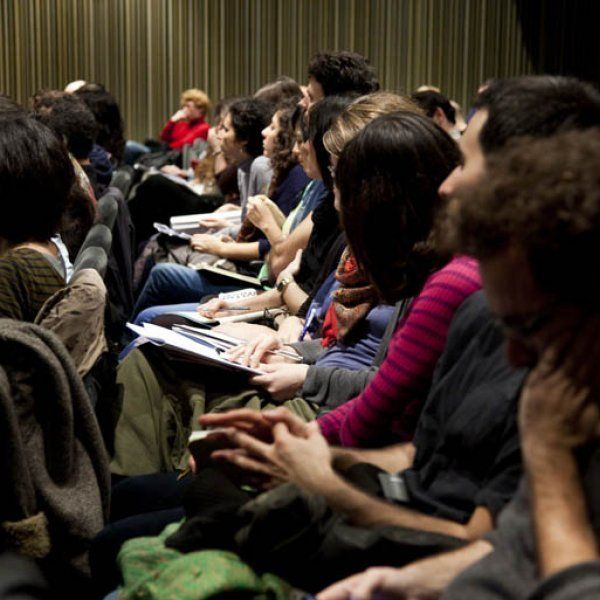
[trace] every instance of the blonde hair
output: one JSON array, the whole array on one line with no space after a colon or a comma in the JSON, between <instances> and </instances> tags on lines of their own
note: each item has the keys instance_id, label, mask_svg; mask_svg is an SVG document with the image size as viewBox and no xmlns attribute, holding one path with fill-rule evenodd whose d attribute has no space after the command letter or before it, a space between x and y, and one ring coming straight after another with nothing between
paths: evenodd
<instances>
[{"instance_id":1,"label":"blonde hair","mask_svg":"<svg viewBox=\"0 0 600 600\"><path fill-rule=\"evenodd\" d=\"M210 106L210 100L208 96L204 91L194 88L186 90L181 94L180 104L182 108L187 102L191 101L198 109L203 110L205 114L208 113Z\"/></svg>"},{"instance_id":2,"label":"blonde hair","mask_svg":"<svg viewBox=\"0 0 600 600\"><path fill-rule=\"evenodd\" d=\"M347 143L368 123L379 116L400 111L406 111L419 114L424 113L410 98L389 92L376 92L358 98L353 102L337 117L332 126L324 135L323 142L326 150L332 155L338 157Z\"/></svg>"}]
</instances>

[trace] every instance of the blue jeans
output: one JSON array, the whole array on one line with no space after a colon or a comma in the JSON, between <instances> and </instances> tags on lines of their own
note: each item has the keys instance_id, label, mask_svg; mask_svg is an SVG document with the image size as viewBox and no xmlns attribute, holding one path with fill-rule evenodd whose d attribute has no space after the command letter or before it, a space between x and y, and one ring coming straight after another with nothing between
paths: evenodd
<instances>
[{"instance_id":1,"label":"blue jeans","mask_svg":"<svg viewBox=\"0 0 600 600\"><path fill-rule=\"evenodd\" d=\"M235 282L231 283L226 283L218 276L213 280L192 268L170 263L160 263L153 268L138 298L134 308L135 324L149 322L159 315L179 310L194 310L204 296L243 289L243 284Z\"/></svg>"},{"instance_id":2,"label":"blue jeans","mask_svg":"<svg viewBox=\"0 0 600 600\"><path fill-rule=\"evenodd\" d=\"M127 165L132 166L136 163L141 156L150 152L152 150L147 146L141 143L131 140L127 140L125 148L124 161Z\"/></svg>"}]
</instances>

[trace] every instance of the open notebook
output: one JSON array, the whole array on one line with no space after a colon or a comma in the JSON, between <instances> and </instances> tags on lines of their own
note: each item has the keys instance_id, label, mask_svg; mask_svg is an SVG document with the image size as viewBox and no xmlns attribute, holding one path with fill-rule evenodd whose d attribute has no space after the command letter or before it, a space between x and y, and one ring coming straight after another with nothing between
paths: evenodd
<instances>
[{"instance_id":1,"label":"open notebook","mask_svg":"<svg viewBox=\"0 0 600 600\"><path fill-rule=\"evenodd\" d=\"M241 209L235 209L231 211L195 214L174 216L170 218L170 227L177 231L188 231L198 229L200 220L201 221L208 218L219 218L229 221L233 224L241 220Z\"/></svg>"},{"instance_id":2,"label":"open notebook","mask_svg":"<svg viewBox=\"0 0 600 600\"><path fill-rule=\"evenodd\" d=\"M244 366L229 360L223 356L224 349L206 339L202 340L195 336L190 335L147 323L140 326L128 323L127 327L143 338L154 344L175 350L183 353L196 362L209 366L253 374L263 374L263 371Z\"/></svg>"}]
</instances>

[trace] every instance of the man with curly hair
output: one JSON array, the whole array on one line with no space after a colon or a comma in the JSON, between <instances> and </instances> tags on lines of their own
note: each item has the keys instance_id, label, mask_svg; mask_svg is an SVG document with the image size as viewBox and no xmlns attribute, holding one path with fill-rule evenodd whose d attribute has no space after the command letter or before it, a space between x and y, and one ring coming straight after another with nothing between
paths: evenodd
<instances>
[{"instance_id":1,"label":"man with curly hair","mask_svg":"<svg viewBox=\"0 0 600 600\"><path fill-rule=\"evenodd\" d=\"M600 320L597 315L600 226L600 106L597 92L585 84L566 78L534 77L496 83L479 100L479 108L469 125L470 133L461 144L464 162L439 190L450 200L446 225L453 250L478 257L489 303L507 340L508 357L513 364L534 367L520 400L520 429L526 475L514 499L500 515L495 532L459 550L414 563L402 569L375 568L335 584L318 597L324 600L377 597L427 599L442 597L449 599L550 598L593 598L600 594L599 529L597 469L600 422L597 399ZM559 130L588 130L587 134L575 131L550 136ZM530 136L519 144L510 138Z\"/></svg>"},{"instance_id":2,"label":"man with curly hair","mask_svg":"<svg viewBox=\"0 0 600 600\"><path fill-rule=\"evenodd\" d=\"M337 52L320 52L313 56L308 66L308 82L306 88L306 95L301 102L305 108L327 96L334 95L345 95L352 93L363 95L378 91L380 87L375 70L364 56L357 53L345 51Z\"/></svg>"}]
</instances>

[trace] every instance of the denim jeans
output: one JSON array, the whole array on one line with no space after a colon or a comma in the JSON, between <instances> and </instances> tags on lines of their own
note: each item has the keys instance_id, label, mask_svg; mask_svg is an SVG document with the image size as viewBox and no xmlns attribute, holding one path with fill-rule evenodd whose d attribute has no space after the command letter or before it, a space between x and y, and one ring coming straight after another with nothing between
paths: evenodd
<instances>
[{"instance_id":1,"label":"denim jeans","mask_svg":"<svg viewBox=\"0 0 600 600\"><path fill-rule=\"evenodd\" d=\"M150 152L152 150L147 146L141 143L129 139L126 143L124 157L124 161L127 165L132 166L136 163L141 156Z\"/></svg>"},{"instance_id":2,"label":"denim jeans","mask_svg":"<svg viewBox=\"0 0 600 600\"><path fill-rule=\"evenodd\" d=\"M192 268L170 263L160 263L153 268L138 298L134 308L135 324L152 321L156 316L176 310L194 310L204 296L243 289L243 284L235 282L227 283L217 276L214 280Z\"/></svg>"}]
</instances>

